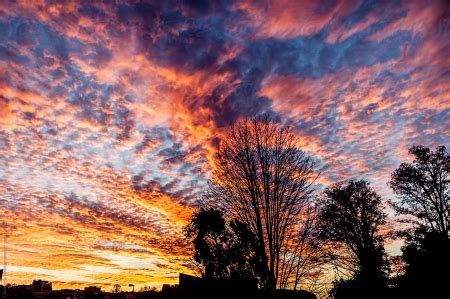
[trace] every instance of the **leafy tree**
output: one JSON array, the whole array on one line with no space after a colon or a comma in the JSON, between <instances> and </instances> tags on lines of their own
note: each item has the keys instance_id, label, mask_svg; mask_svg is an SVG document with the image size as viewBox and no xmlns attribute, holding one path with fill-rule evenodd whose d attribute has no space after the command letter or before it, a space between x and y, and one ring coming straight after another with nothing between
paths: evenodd
<instances>
[{"instance_id":1,"label":"leafy tree","mask_svg":"<svg viewBox=\"0 0 450 299\"><path fill-rule=\"evenodd\" d=\"M405 273L397 278L397 286L399 293L412 298L420 296L438 298L438 295L447 291L448 279L447 271L450 267L450 239L444 239L438 234L429 232L412 242L408 243L402 247L402 257L406 265Z\"/></svg>"},{"instance_id":2,"label":"leafy tree","mask_svg":"<svg viewBox=\"0 0 450 299\"><path fill-rule=\"evenodd\" d=\"M437 297L446 291L447 282L447 276L443 274L450 268L449 210L449 182L450 158L444 146L438 146L434 152L423 146L412 146L408 152L415 157L412 163L402 163L392 174L390 185L394 191L399 196L400 201L391 203L398 214L407 216L400 221L412 224L407 230L402 232L406 237L406 242L402 249L402 258L406 266L403 274L396 279L398 295L413 297Z\"/></svg>"},{"instance_id":3,"label":"leafy tree","mask_svg":"<svg viewBox=\"0 0 450 299\"><path fill-rule=\"evenodd\" d=\"M226 221L221 211L211 208L201 207L193 216L190 223L186 228L186 236L193 242L194 248L194 260L200 265L203 270L203 277L211 279L220 279L227 278L251 280L257 280L260 276L260 257L257 252L257 243L255 235L248 229L246 225L236 220Z\"/></svg>"},{"instance_id":4,"label":"leafy tree","mask_svg":"<svg viewBox=\"0 0 450 299\"><path fill-rule=\"evenodd\" d=\"M114 284L113 289L112 288L113 293L117 293L116 294L121 292L121 286L118 284Z\"/></svg>"},{"instance_id":5,"label":"leafy tree","mask_svg":"<svg viewBox=\"0 0 450 299\"><path fill-rule=\"evenodd\" d=\"M402 221L413 223L413 228L425 232L431 232L439 235L446 240L449 234L450 212L450 196L449 185L450 157L446 150L446 146L440 146L433 152L428 148L421 146L414 146L409 149L409 153L415 157L413 163L402 163L393 173L389 184L395 193L400 198L400 202L393 202L391 203L398 214L409 216Z\"/></svg>"},{"instance_id":6,"label":"leafy tree","mask_svg":"<svg viewBox=\"0 0 450 299\"><path fill-rule=\"evenodd\" d=\"M381 197L370 187L368 182L364 180L350 181L346 186L342 183L335 184L327 188L320 203L319 217L320 237L328 241L334 251L333 258L338 262L338 266L348 271L351 276L350 280L343 281L334 288L346 289L350 287L357 289L356 285L367 293L370 290L377 290L382 288L386 282L385 270L387 265L384 258L383 240L379 229L385 222L386 215L383 211ZM339 255L338 249L342 249L345 254Z\"/></svg>"},{"instance_id":7,"label":"leafy tree","mask_svg":"<svg viewBox=\"0 0 450 299\"><path fill-rule=\"evenodd\" d=\"M258 254L261 258L262 279L266 289L272 290L276 288L279 277L282 252L287 240L288 232L298 223L300 215L310 198L312 190L311 185L317 176L314 171L314 162L298 146L300 142L291 127L283 127L274 123L267 117L261 117L242 121L232 127L222 142L217 155L215 167L210 184L210 191L207 195L211 202L216 202L230 219L234 219L244 224L256 237Z\"/></svg>"},{"instance_id":8,"label":"leafy tree","mask_svg":"<svg viewBox=\"0 0 450 299\"><path fill-rule=\"evenodd\" d=\"M233 219L230 223L230 227L232 238L228 253L228 259L232 262L231 277L239 279L254 280L261 280L264 269L261 268L261 257L259 253L257 245L258 243L255 234L243 223Z\"/></svg>"},{"instance_id":9,"label":"leafy tree","mask_svg":"<svg viewBox=\"0 0 450 299\"><path fill-rule=\"evenodd\" d=\"M153 286L151 287L152 286L148 286L144 285L146 286L140 288L140 292L157 292L157 288Z\"/></svg>"},{"instance_id":10,"label":"leafy tree","mask_svg":"<svg viewBox=\"0 0 450 299\"><path fill-rule=\"evenodd\" d=\"M193 241L194 249L194 260L203 267L204 271L203 276L206 278L221 278L229 276L228 270L229 262L227 258L227 252L229 244L230 234L226 228L226 224L222 213L218 210L203 208L203 207L195 213L186 229L186 236Z\"/></svg>"}]
</instances>

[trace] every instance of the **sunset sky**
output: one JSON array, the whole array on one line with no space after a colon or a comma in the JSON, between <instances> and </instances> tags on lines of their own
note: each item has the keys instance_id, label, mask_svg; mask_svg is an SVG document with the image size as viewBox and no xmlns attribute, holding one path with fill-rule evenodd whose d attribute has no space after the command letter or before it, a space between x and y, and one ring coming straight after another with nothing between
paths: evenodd
<instances>
[{"instance_id":1,"label":"sunset sky","mask_svg":"<svg viewBox=\"0 0 450 299\"><path fill-rule=\"evenodd\" d=\"M408 160L407 149L414 144L450 146L450 7L447 1L187 1L171 1L138 3L130 1L0 1L0 214L8 229L7 283L30 283L32 279L53 280L55 288L80 287L97 284L109 290L113 284L144 286L176 282L179 272L192 273L189 250L182 237L182 230L207 182L215 152L228 125L244 117L266 112L282 123L292 125L303 141L303 147L316 161L321 174L317 188L342 180L366 177L385 199L394 198L387 185L391 172L403 161ZM395 252L399 248L392 244L388 252Z\"/></svg>"}]
</instances>

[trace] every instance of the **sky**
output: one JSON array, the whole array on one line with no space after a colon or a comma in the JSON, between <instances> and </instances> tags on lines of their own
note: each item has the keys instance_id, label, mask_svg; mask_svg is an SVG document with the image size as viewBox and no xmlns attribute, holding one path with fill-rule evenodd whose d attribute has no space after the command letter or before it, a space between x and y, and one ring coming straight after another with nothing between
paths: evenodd
<instances>
[{"instance_id":1,"label":"sky","mask_svg":"<svg viewBox=\"0 0 450 299\"><path fill-rule=\"evenodd\" d=\"M314 158L321 175L317 183L318 189L341 180L366 178L386 200L393 196L387 185L391 172L403 161L408 161L408 148L416 143L431 147L450 144L450 4L446 1L188 1L49 1L0 1L0 221L7 224L7 283L30 283L32 279L52 280L55 288L80 287L97 284L108 290L114 284L143 286L177 282L178 272L192 273L191 251L182 237L183 230L210 176L215 152L229 125L247 117L267 113L280 123L293 126L306 152Z\"/></svg>"}]
</instances>

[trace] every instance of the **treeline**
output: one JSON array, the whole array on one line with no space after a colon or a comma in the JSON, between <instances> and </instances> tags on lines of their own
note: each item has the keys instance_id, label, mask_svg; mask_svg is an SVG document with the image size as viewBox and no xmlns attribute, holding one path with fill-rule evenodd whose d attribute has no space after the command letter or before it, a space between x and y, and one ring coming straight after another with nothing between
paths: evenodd
<instances>
[{"instance_id":1,"label":"treeline","mask_svg":"<svg viewBox=\"0 0 450 299\"><path fill-rule=\"evenodd\" d=\"M404 162L394 171L388 184L398 198L391 201L384 201L365 179L332 184L320 192L315 187L319 175L315 161L298 147L301 143L291 127L284 127L272 122L267 116L242 121L232 126L218 151L208 189L185 231L187 237L193 245L195 263L205 279L213 279L254 282L261 288L270 291L277 289L301 289L317 293L327 292L333 298L419 298L448 293L449 249L449 183L450 157L443 145L433 151L423 146L414 146L408 150L413 162ZM403 238L402 256L392 257L387 255L384 246L387 239ZM395 211L395 215L386 215L386 203Z\"/></svg>"}]
</instances>

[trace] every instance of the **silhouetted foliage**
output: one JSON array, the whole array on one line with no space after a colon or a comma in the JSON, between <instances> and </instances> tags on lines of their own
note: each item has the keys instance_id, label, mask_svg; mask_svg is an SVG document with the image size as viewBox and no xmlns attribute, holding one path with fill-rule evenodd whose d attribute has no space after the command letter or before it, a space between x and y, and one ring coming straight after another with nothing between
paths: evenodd
<instances>
[{"instance_id":1,"label":"silhouetted foliage","mask_svg":"<svg viewBox=\"0 0 450 299\"><path fill-rule=\"evenodd\" d=\"M139 291L140 292L157 292L157 288L153 286L143 286L145 287L141 287Z\"/></svg>"},{"instance_id":2,"label":"silhouetted foliage","mask_svg":"<svg viewBox=\"0 0 450 299\"><path fill-rule=\"evenodd\" d=\"M340 278L342 279L336 280L335 281L334 280L332 289L330 290L330 294L333 298L334 299L338 299L355 298L359 297L363 298L368 293L363 290L360 289L361 286L359 285L358 284L354 278L344 279Z\"/></svg>"},{"instance_id":3,"label":"silhouetted foliage","mask_svg":"<svg viewBox=\"0 0 450 299\"><path fill-rule=\"evenodd\" d=\"M192 239L194 247L194 260L198 263L203 266L204 270L203 276L207 278L220 278L229 276L228 269L230 262L227 258L227 254L230 236L228 230L226 229L225 222L223 215L220 211L211 209L202 208L194 214L189 225L187 226L186 233L187 237Z\"/></svg>"},{"instance_id":4,"label":"silhouetted foliage","mask_svg":"<svg viewBox=\"0 0 450 299\"><path fill-rule=\"evenodd\" d=\"M238 279L255 280L255 279L260 280L262 274L264 270L261 267L261 257L259 254L256 235L243 223L235 220L232 220L230 224L231 231L233 236L228 256L232 264L231 277Z\"/></svg>"},{"instance_id":5,"label":"silhouetted foliage","mask_svg":"<svg viewBox=\"0 0 450 299\"><path fill-rule=\"evenodd\" d=\"M443 238L439 234L427 232L429 233L422 234L420 238L416 238L414 242L410 242L402 247L402 259L406 265L404 273L394 279L395 288L394 295L398 297L402 296L406 298L441 298L443 294L448 293L448 269L450 269L450 240L447 238Z\"/></svg>"},{"instance_id":6,"label":"silhouetted foliage","mask_svg":"<svg viewBox=\"0 0 450 299\"><path fill-rule=\"evenodd\" d=\"M409 149L409 153L415 157L413 163L402 163L392 174L390 185L393 190L400 198L400 202L391 202L392 206L398 214L410 216L402 221L412 223L414 229L418 229L424 232L430 232L441 235L442 237L447 238L449 233L450 211L449 175L450 169L450 156L447 154L445 146L440 146L433 152L428 148L421 146L414 146Z\"/></svg>"},{"instance_id":7,"label":"silhouetted foliage","mask_svg":"<svg viewBox=\"0 0 450 299\"><path fill-rule=\"evenodd\" d=\"M210 208L201 207L193 216L190 223L186 229L186 236L193 241L194 249L194 259L203 269L203 276L208 279L219 279L228 278L246 280L254 280L258 278L261 271L258 267L261 265L260 258L257 254L257 243L255 235L244 224L234 220L229 223L226 222L221 211Z\"/></svg>"},{"instance_id":8,"label":"silhouetted foliage","mask_svg":"<svg viewBox=\"0 0 450 299\"><path fill-rule=\"evenodd\" d=\"M406 242L402 249L402 259L406 266L403 274L396 278L396 295L413 298L438 296L448 291L448 277L447 273L450 265L449 214L449 182L448 175L450 168L450 158L444 146L437 147L435 153L422 146L412 146L409 151L415 158L412 163L403 163L393 172L390 184L396 194L400 196L400 201L391 203L398 214L408 217L401 222L412 224L407 231L401 231L401 235L406 237Z\"/></svg>"},{"instance_id":9,"label":"silhouetted foliage","mask_svg":"<svg viewBox=\"0 0 450 299\"><path fill-rule=\"evenodd\" d=\"M330 291L330 296L334 299L358 299L363 298L367 299L372 298L376 299L381 298L391 298L390 295L391 294L389 289L385 287L379 287L375 288L371 287L368 287L366 283L357 278L352 278L342 279L334 280L332 289ZM399 298L404 298L400 296Z\"/></svg>"},{"instance_id":10,"label":"silhouetted foliage","mask_svg":"<svg viewBox=\"0 0 450 299\"><path fill-rule=\"evenodd\" d=\"M113 293L117 293L116 294L121 292L122 290L120 285L118 284L114 284L113 288L112 289Z\"/></svg>"},{"instance_id":11,"label":"silhouetted foliage","mask_svg":"<svg viewBox=\"0 0 450 299\"><path fill-rule=\"evenodd\" d=\"M342 281L335 285L334 291L355 289L362 288L365 293L382 289L386 283L386 263L382 237L379 232L380 228L385 222L386 215L383 211L381 197L370 187L367 181L362 180L358 181L351 181L346 185L340 183L333 185L326 189L320 203L319 219L320 233L321 238L328 240L332 250L332 256L337 263L338 267L342 268L351 275L351 279Z\"/></svg>"},{"instance_id":12,"label":"silhouetted foliage","mask_svg":"<svg viewBox=\"0 0 450 299\"><path fill-rule=\"evenodd\" d=\"M226 214L230 219L234 219L244 224L256 237L258 253L261 258L262 281L266 289L275 289L279 278L281 259L281 254L286 243L288 234L294 226L298 225L299 217L310 198L312 190L311 185L316 177L314 170L314 163L303 151L298 148L299 142L291 127L283 127L270 121L266 116L242 121L231 127L229 132L222 142L216 158L216 168L213 173L210 183L210 191L207 195L211 202L215 202Z\"/></svg>"}]
</instances>

